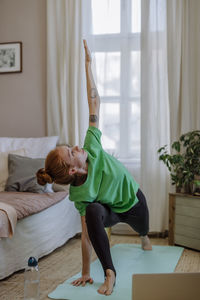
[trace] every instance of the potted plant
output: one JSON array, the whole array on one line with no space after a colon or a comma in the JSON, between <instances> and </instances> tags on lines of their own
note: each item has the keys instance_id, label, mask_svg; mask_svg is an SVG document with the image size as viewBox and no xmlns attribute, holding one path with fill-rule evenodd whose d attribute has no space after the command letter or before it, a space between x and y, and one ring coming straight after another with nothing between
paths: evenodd
<instances>
[{"instance_id":1,"label":"potted plant","mask_svg":"<svg viewBox=\"0 0 200 300\"><path fill-rule=\"evenodd\" d=\"M168 154L167 145L166 145L158 149L159 158L167 167L170 172L171 180L173 185L176 185L176 192L181 192L183 191L187 193L195 193L195 185L199 190L200 182L200 130L195 130L197 131L192 131L181 135L178 141L173 142L171 146L172 150L172 154Z\"/></svg>"}]
</instances>

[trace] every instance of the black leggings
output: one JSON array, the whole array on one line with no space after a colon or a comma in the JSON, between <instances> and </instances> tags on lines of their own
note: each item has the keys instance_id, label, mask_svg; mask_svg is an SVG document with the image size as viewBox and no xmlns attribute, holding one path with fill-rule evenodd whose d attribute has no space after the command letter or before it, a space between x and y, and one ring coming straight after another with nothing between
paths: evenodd
<instances>
[{"instance_id":1,"label":"black leggings","mask_svg":"<svg viewBox=\"0 0 200 300\"><path fill-rule=\"evenodd\" d=\"M137 193L137 197L139 200L139 202L129 210L123 213L116 213L111 210L107 205L102 204L98 202L94 202L89 204L86 209L86 220L87 228L90 240L97 255L102 265L105 274L106 276L105 270L109 269L113 270L116 275L116 271L113 264L111 255L110 250L110 246L108 238L106 232L104 228L113 226L118 223L121 222L129 224L132 228L142 236L147 235L149 228L149 215L145 197L140 188Z\"/></svg>"}]
</instances>

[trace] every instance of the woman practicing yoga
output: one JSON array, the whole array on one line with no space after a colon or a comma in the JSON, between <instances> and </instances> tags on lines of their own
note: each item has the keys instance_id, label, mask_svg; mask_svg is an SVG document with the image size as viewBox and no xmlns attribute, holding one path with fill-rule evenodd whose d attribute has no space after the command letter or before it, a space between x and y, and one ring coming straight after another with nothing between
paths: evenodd
<instances>
[{"instance_id":1,"label":"woman practicing yoga","mask_svg":"<svg viewBox=\"0 0 200 300\"><path fill-rule=\"evenodd\" d=\"M85 40L84 41L88 104L89 108L89 127L87 131L83 148L76 147L60 146L50 152L45 161L45 168L38 171L37 174L38 183L42 185L54 182L62 184L70 184L69 199L73 201L81 216L82 232L81 240L82 246L82 276L71 283L75 286L85 285L86 282L93 283L93 279L90 276L90 262L92 245L102 265L105 276L105 280L98 290L99 294L111 295L116 277L116 271L111 257L109 241L106 232L104 228L112 226L120 222L128 223L140 235L142 248L147 251L152 249L149 239L147 235L149 227L149 215L145 197L139 187L127 170L118 160L104 151L101 144L101 133L98 128L100 100L93 76L91 68L92 59Z\"/></svg>"}]
</instances>

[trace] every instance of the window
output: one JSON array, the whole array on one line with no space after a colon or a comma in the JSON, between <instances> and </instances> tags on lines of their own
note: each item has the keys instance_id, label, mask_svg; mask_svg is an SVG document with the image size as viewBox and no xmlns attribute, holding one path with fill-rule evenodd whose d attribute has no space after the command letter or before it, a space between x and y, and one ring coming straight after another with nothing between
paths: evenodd
<instances>
[{"instance_id":1,"label":"window","mask_svg":"<svg viewBox=\"0 0 200 300\"><path fill-rule=\"evenodd\" d=\"M93 54L95 58L96 67L97 87L101 98L100 121L100 128L103 133L102 142L104 149L113 154L122 160L140 160L140 30L140 10L141 0L91 0L93 29L92 36L94 41Z\"/></svg>"}]
</instances>

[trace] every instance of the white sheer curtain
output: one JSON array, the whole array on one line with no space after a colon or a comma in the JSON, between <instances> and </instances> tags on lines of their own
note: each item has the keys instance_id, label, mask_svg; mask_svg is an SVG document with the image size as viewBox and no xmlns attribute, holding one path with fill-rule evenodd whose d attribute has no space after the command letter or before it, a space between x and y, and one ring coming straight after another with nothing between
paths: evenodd
<instances>
[{"instance_id":1,"label":"white sheer curtain","mask_svg":"<svg viewBox=\"0 0 200 300\"><path fill-rule=\"evenodd\" d=\"M141 13L141 91L141 182L143 189L146 193L150 210L150 231L162 231L168 227L168 206L169 176L165 167L158 161L156 149L166 144L170 144L174 141L179 138L181 134L193 130L200 129L200 87L199 83L200 77L200 40L199 36L200 28L200 20L199 16L200 6L200 1L194 0L142 0Z\"/></svg>"},{"instance_id":2,"label":"white sheer curtain","mask_svg":"<svg viewBox=\"0 0 200 300\"><path fill-rule=\"evenodd\" d=\"M200 28L200 20L199 16L200 8L200 1L196 0L167 0L168 32L168 55L170 59L168 60L169 72L169 88L170 110L170 125L171 141L178 139L180 135L189 131L200 129L200 84L199 86L200 78L200 34L199 36Z\"/></svg>"},{"instance_id":3,"label":"white sheer curtain","mask_svg":"<svg viewBox=\"0 0 200 300\"><path fill-rule=\"evenodd\" d=\"M72 145L77 144L82 146L88 124L88 108L86 94L85 72L84 63L84 53L82 41L84 27L83 20L84 3L80 0L61 0L57 1L53 0L48 0L47 3L47 119L48 135L60 135L60 143L68 143Z\"/></svg>"},{"instance_id":4,"label":"white sheer curtain","mask_svg":"<svg viewBox=\"0 0 200 300\"><path fill-rule=\"evenodd\" d=\"M158 160L157 151L162 145L169 144L169 109L168 86L167 59L167 27L166 0L154 1L156 0L142 0L141 3L141 65L141 183L142 189L145 193L147 198L150 214L150 231L163 231L167 228L168 216L168 194L169 176L165 167Z\"/></svg>"}]
</instances>

